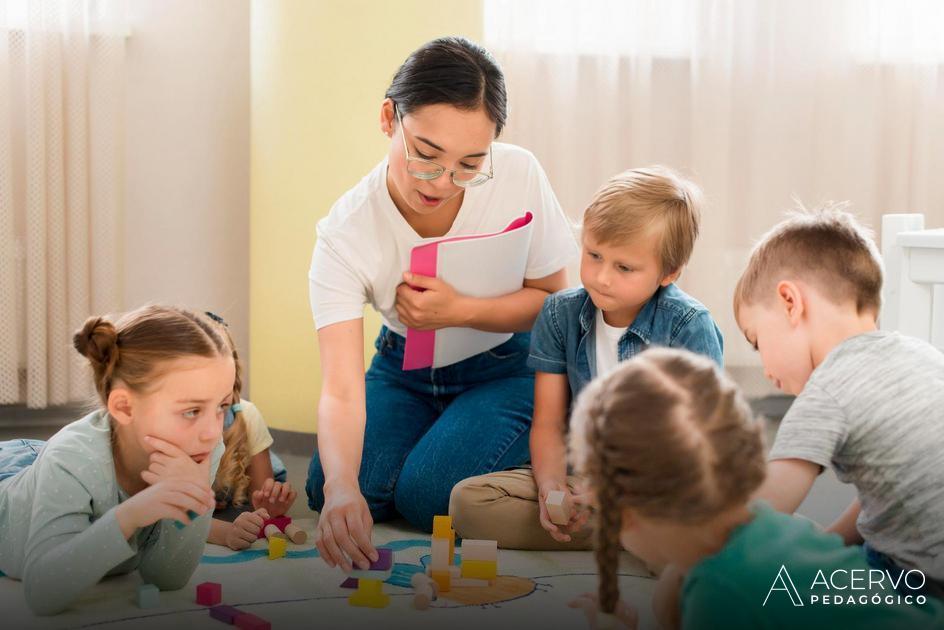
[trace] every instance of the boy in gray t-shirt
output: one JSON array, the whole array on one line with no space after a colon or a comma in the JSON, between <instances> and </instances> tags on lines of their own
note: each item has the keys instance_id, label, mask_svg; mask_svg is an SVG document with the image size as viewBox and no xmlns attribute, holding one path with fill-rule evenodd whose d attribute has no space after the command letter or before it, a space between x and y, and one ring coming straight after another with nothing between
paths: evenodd
<instances>
[{"instance_id":1,"label":"boy in gray t-shirt","mask_svg":"<svg viewBox=\"0 0 944 630\"><path fill-rule=\"evenodd\" d=\"M735 315L746 338L760 353L767 377L783 390L798 396L781 424L771 452L767 480L757 495L778 509L791 514L802 503L822 469L831 465L841 480L856 486L858 498L828 530L840 534L848 544L864 544L871 565L879 569L918 569L925 574L928 593L944 597L944 379L944 354L923 341L876 329L882 279L880 256L869 234L850 214L834 207L795 215L773 228L756 247L735 291Z\"/></svg>"}]
</instances>

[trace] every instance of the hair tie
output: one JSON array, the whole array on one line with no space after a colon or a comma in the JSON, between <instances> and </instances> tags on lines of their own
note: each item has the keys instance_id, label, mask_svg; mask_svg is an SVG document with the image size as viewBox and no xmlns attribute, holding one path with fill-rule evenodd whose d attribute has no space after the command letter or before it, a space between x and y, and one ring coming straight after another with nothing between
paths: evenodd
<instances>
[{"instance_id":1,"label":"hair tie","mask_svg":"<svg viewBox=\"0 0 944 630\"><path fill-rule=\"evenodd\" d=\"M205 315L215 322L224 326L224 327L228 327L228 325L224 319L220 316L210 311L205 311Z\"/></svg>"},{"instance_id":2,"label":"hair tie","mask_svg":"<svg viewBox=\"0 0 944 630\"><path fill-rule=\"evenodd\" d=\"M234 414L242 411L243 409L242 404L238 402L231 405L230 408L231 410Z\"/></svg>"}]
</instances>

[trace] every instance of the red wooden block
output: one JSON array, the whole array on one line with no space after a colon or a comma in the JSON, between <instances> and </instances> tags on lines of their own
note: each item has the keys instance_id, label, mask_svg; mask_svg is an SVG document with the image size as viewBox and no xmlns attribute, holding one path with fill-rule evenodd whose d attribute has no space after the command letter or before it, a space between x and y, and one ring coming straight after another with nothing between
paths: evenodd
<instances>
[{"instance_id":1,"label":"red wooden block","mask_svg":"<svg viewBox=\"0 0 944 630\"><path fill-rule=\"evenodd\" d=\"M257 535L257 539L261 539L266 538L264 531L266 526L273 523L280 531L284 532L286 526L292 522L292 518L284 515L271 519L265 520L262 527Z\"/></svg>"},{"instance_id":2,"label":"red wooden block","mask_svg":"<svg viewBox=\"0 0 944 630\"><path fill-rule=\"evenodd\" d=\"M243 613L236 617L235 622L236 627L245 630L271 630L271 623L250 613Z\"/></svg>"},{"instance_id":3,"label":"red wooden block","mask_svg":"<svg viewBox=\"0 0 944 630\"><path fill-rule=\"evenodd\" d=\"M222 587L220 583L207 582L199 584L196 588L196 603L200 605L209 606L214 606L221 603L222 597Z\"/></svg>"}]
</instances>

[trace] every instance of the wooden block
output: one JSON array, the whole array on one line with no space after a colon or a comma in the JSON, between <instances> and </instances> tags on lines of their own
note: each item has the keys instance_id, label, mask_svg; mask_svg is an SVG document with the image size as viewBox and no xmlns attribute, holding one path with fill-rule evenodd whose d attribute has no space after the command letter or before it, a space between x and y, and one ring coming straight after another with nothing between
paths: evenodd
<instances>
[{"instance_id":1,"label":"wooden block","mask_svg":"<svg viewBox=\"0 0 944 630\"><path fill-rule=\"evenodd\" d=\"M350 576L360 579L376 580L383 581L389 578L392 573L394 558L393 550L388 548L377 548L378 560L371 563L370 568L366 570L360 569L355 569L351 571Z\"/></svg>"},{"instance_id":2,"label":"wooden block","mask_svg":"<svg viewBox=\"0 0 944 630\"><path fill-rule=\"evenodd\" d=\"M285 527L284 532L294 544L304 544L307 540L307 533L295 524L291 523Z\"/></svg>"},{"instance_id":3,"label":"wooden block","mask_svg":"<svg viewBox=\"0 0 944 630\"><path fill-rule=\"evenodd\" d=\"M449 565L448 568L448 572L452 578L456 578L460 577L461 573L461 567L456 565ZM425 574L431 577L433 569L431 565L425 568ZM443 569L444 571L447 569Z\"/></svg>"},{"instance_id":4,"label":"wooden block","mask_svg":"<svg viewBox=\"0 0 944 630\"><path fill-rule=\"evenodd\" d=\"M497 562L473 561L463 561L461 568L461 578L469 578L490 580L497 578Z\"/></svg>"},{"instance_id":5,"label":"wooden block","mask_svg":"<svg viewBox=\"0 0 944 630\"><path fill-rule=\"evenodd\" d=\"M560 525L566 525L570 520L572 513L572 503L569 497L562 491L549 491L545 500L545 505L550 519L552 523Z\"/></svg>"},{"instance_id":6,"label":"wooden block","mask_svg":"<svg viewBox=\"0 0 944 630\"><path fill-rule=\"evenodd\" d=\"M275 525L280 531L284 531L287 526L292 522L291 518L283 515L272 519L264 520L262 528L258 534L256 539L261 539L266 537L265 532L267 525Z\"/></svg>"},{"instance_id":7,"label":"wooden block","mask_svg":"<svg viewBox=\"0 0 944 630\"><path fill-rule=\"evenodd\" d=\"M234 619L234 625L242 630L271 630L271 623L250 613L242 613Z\"/></svg>"},{"instance_id":8,"label":"wooden block","mask_svg":"<svg viewBox=\"0 0 944 630\"><path fill-rule=\"evenodd\" d=\"M449 592L451 587L451 576L449 571L443 571L433 570L431 576L438 588L438 592L443 593Z\"/></svg>"},{"instance_id":9,"label":"wooden block","mask_svg":"<svg viewBox=\"0 0 944 630\"><path fill-rule=\"evenodd\" d=\"M263 527L263 532L266 538L270 541L274 538L286 538L285 534L274 524L270 524Z\"/></svg>"},{"instance_id":10,"label":"wooden block","mask_svg":"<svg viewBox=\"0 0 944 630\"><path fill-rule=\"evenodd\" d=\"M235 607L227 605L221 605L210 608L209 613L211 617L215 619L231 625L234 624L236 618L244 613Z\"/></svg>"},{"instance_id":11,"label":"wooden block","mask_svg":"<svg viewBox=\"0 0 944 630\"><path fill-rule=\"evenodd\" d=\"M433 538L431 541L431 559L430 566L435 570L441 570L445 571L451 563L449 557L449 541L445 538Z\"/></svg>"},{"instance_id":12,"label":"wooden block","mask_svg":"<svg viewBox=\"0 0 944 630\"><path fill-rule=\"evenodd\" d=\"M209 606L213 606L219 604L222 598L222 588L221 584L212 582L205 582L200 584L196 588L196 603L200 605Z\"/></svg>"},{"instance_id":13,"label":"wooden block","mask_svg":"<svg viewBox=\"0 0 944 630\"><path fill-rule=\"evenodd\" d=\"M348 598L349 604L353 606L377 608L383 608L389 605L390 599L389 595L384 594L382 588L382 582L378 580L368 579L359 579L358 590Z\"/></svg>"},{"instance_id":14,"label":"wooden block","mask_svg":"<svg viewBox=\"0 0 944 630\"><path fill-rule=\"evenodd\" d=\"M451 516L434 516L433 527L433 532L432 534L433 538L448 538L452 529L452 520Z\"/></svg>"},{"instance_id":15,"label":"wooden block","mask_svg":"<svg viewBox=\"0 0 944 630\"><path fill-rule=\"evenodd\" d=\"M483 540L463 539L461 549L461 558L463 562L468 560L477 561L497 562L498 550L497 545L497 541L491 540Z\"/></svg>"},{"instance_id":16,"label":"wooden block","mask_svg":"<svg viewBox=\"0 0 944 630\"><path fill-rule=\"evenodd\" d=\"M287 541L284 537L274 537L269 539L269 551L268 556L270 560L284 557L286 555Z\"/></svg>"},{"instance_id":17,"label":"wooden block","mask_svg":"<svg viewBox=\"0 0 944 630\"><path fill-rule=\"evenodd\" d=\"M159 590L154 584L143 584L138 587L137 592L137 606L143 609L152 608L160 606L160 597Z\"/></svg>"},{"instance_id":18,"label":"wooden block","mask_svg":"<svg viewBox=\"0 0 944 630\"><path fill-rule=\"evenodd\" d=\"M435 583L431 581L414 587L414 593L413 604L414 608L421 610L427 609L432 601L436 601L437 597Z\"/></svg>"},{"instance_id":19,"label":"wooden block","mask_svg":"<svg viewBox=\"0 0 944 630\"><path fill-rule=\"evenodd\" d=\"M414 592L413 603L413 607L418 610L424 610L428 609L432 601L434 600L431 589L419 592Z\"/></svg>"},{"instance_id":20,"label":"wooden block","mask_svg":"<svg viewBox=\"0 0 944 630\"><path fill-rule=\"evenodd\" d=\"M369 568L372 571L384 571L392 569L394 562L394 554L392 549L388 548L377 548L378 558L377 562L372 562Z\"/></svg>"},{"instance_id":21,"label":"wooden block","mask_svg":"<svg viewBox=\"0 0 944 630\"><path fill-rule=\"evenodd\" d=\"M451 580L451 586L456 587L487 587L491 585L492 581L487 579L463 578L458 578L460 579Z\"/></svg>"}]
</instances>

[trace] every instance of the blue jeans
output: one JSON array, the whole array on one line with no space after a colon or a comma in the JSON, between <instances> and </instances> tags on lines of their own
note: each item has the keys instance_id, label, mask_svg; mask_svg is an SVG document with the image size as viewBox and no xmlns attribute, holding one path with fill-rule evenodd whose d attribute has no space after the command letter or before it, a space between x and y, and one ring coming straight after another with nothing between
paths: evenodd
<instances>
[{"instance_id":1,"label":"blue jeans","mask_svg":"<svg viewBox=\"0 0 944 630\"><path fill-rule=\"evenodd\" d=\"M45 442L39 440L21 439L0 442L0 482L13 476L22 470L28 467L34 462Z\"/></svg>"},{"instance_id":2,"label":"blue jeans","mask_svg":"<svg viewBox=\"0 0 944 630\"><path fill-rule=\"evenodd\" d=\"M448 514L449 495L454 485L465 478L523 465L529 461L529 433L533 408L534 373L526 364L531 334L519 333L500 346L450 366L402 371L405 338L383 327L375 343L377 351L366 374L366 425L359 479L360 489L376 523L401 515L421 530L431 531L433 516ZM311 462L306 488L311 509L321 511L324 505L324 473L317 452Z\"/></svg>"}]
</instances>

